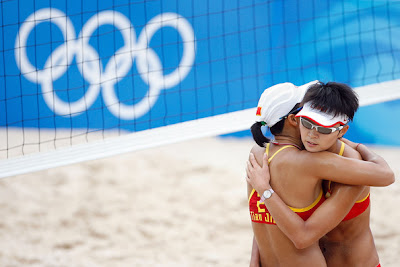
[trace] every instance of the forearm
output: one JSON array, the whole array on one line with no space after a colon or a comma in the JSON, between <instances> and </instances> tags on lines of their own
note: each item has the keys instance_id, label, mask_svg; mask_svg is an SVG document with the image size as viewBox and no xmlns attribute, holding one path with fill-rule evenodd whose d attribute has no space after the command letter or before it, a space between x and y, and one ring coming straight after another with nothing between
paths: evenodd
<instances>
[{"instance_id":1,"label":"forearm","mask_svg":"<svg viewBox=\"0 0 400 267\"><path fill-rule=\"evenodd\" d=\"M305 221L288 207L276 193L269 199L264 202L280 230L291 240L298 249L303 249L313 244L339 224L350 210L354 203L358 198L363 189L363 186L358 186L336 185L334 191L330 198L324 201L311 216L310 218Z\"/></svg>"},{"instance_id":2,"label":"forearm","mask_svg":"<svg viewBox=\"0 0 400 267\"><path fill-rule=\"evenodd\" d=\"M384 163L384 160L379 156L375 153L368 149L365 145L361 144L357 144L356 149L360 154L363 160L368 161L370 161L378 164L382 162L383 161Z\"/></svg>"},{"instance_id":3,"label":"forearm","mask_svg":"<svg viewBox=\"0 0 400 267\"><path fill-rule=\"evenodd\" d=\"M373 152L364 145L362 144L358 144L360 145L357 145L356 149L360 154L363 160L377 164L380 169L381 169L382 173L382 177L383 177L388 181L388 185L394 182L395 177L393 172L390 167L387 163L382 157L377 154Z\"/></svg>"},{"instance_id":4,"label":"forearm","mask_svg":"<svg viewBox=\"0 0 400 267\"><path fill-rule=\"evenodd\" d=\"M357 175L353 173L359 171L360 173L364 172L366 178L370 175L370 179L364 179L364 182L360 183L354 183L355 184L374 186L387 186L393 183L395 179L394 174L384 159L369 149L364 145L359 143L355 143L345 138L340 139L353 149L357 150L363 160L362 165L366 166L353 166L353 168L348 168L349 172L353 172L352 176ZM347 184L353 184L353 183L341 182Z\"/></svg>"},{"instance_id":5,"label":"forearm","mask_svg":"<svg viewBox=\"0 0 400 267\"><path fill-rule=\"evenodd\" d=\"M305 235L300 233L313 234L311 233L307 233L307 228L306 223L302 218L292 211L280 197L277 193L273 193L271 197L264 202L268 210L271 214L279 229L293 242L295 246L299 248L303 248L304 244L304 239ZM318 239L313 240L316 242ZM311 245L310 243L306 245Z\"/></svg>"},{"instance_id":6,"label":"forearm","mask_svg":"<svg viewBox=\"0 0 400 267\"><path fill-rule=\"evenodd\" d=\"M381 186L388 186L394 182L394 173L383 159L378 156L373 159L371 155L367 156L372 160L374 160L378 162L370 161L365 161L352 158L348 158L340 156L339 155L327 152L320 152L314 153L305 154L304 158L295 163L299 171L303 171L305 176L311 176L315 175L321 179L331 180L340 183L354 185ZM363 150L363 144L358 147Z\"/></svg>"}]
</instances>

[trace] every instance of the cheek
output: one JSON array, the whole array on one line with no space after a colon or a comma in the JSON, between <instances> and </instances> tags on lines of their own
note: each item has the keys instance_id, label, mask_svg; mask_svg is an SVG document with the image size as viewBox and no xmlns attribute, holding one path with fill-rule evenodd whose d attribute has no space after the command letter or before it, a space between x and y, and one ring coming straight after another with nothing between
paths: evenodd
<instances>
[{"instance_id":1,"label":"cheek","mask_svg":"<svg viewBox=\"0 0 400 267\"><path fill-rule=\"evenodd\" d=\"M319 144L325 148L328 148L332 146L336 141L338 137L336 134L332 133L328 135L323 135L321 134L319 139L320 143Z\"/></svg>"},{"instance_id":2,"label":"cheek","mask_svg":"<svg viewBox=\"0 0 400 267\"><path fill-rule=\"evenodd\" d=\"M300 127L300 138L302 143L306 142L307 137L308 133L308 130L304 129L301 129Z\"/></svg>"},{"instance_id":3,"label":"cheek","mask_svg":"<svg viewBox=\"0 0 400 267\"><path fill-rule=\"evenodd\" d=\"M304 127L300 126L300 131L301 139L304 140L304 139L307 135L309 130L305 129Z\"/></svg>"}]
</instances>

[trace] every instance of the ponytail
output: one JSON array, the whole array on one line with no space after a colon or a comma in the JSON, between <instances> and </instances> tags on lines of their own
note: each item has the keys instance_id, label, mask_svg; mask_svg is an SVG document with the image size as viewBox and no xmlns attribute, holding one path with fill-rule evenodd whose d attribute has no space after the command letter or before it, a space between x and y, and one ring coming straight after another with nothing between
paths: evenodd
<instances>
[{"instance_id":1,"label":"ponytail","mask_svg":"<svg viewBox=\"0 0 400 267\"><path fill-rule=\"evenodd\" d=\"M255 122L251 127L251 131L254 141L261 147L265 147L264 143L269 143L270 141L270 139L264 136L264 135L261 130L262 124L261 122Z\"/></svg>"}]
</instances>

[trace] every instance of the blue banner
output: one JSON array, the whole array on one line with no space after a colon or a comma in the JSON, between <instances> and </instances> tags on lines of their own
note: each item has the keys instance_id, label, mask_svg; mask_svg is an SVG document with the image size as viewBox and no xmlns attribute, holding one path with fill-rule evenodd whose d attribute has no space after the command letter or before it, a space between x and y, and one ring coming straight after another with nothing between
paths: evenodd
<instances>
[{"instance_id":1,"label":"blue banner","mask_svg":"<svg viewBox=\"0 0 400 267\"><path fill-rule=\"evenodd\" d=\"M248 108L255 107L262 91L273 84L289 81L298 85L314 80L343 82L355 87L391 80L398 79L400 74L399 47L396 37L400 34L400 3L393 1L315 1L306 4L302 1L267 1L247 0L233 1L167 0L163 1L35 0L1 1L0 54L0 127L49 128L82 128L94 131L101 129L115 129L138 131ZM395 133L399 125L393 125L393 119L400 115L400 100L360 108L347 137L363 142L400 145Z\"/></svg>"}]
</instances>

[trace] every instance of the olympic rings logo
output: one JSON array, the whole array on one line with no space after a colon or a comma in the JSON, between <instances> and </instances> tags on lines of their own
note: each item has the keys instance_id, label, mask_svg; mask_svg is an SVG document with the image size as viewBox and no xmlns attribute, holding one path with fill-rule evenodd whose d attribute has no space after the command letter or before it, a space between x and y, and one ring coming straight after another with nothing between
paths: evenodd
<instances>
[{"instance_id":1,"label":"olympic rings logo","mask_svg":"<svg viewBox=\"0 0 400 267\"><path fill-rule=\"evenodd\" d=\"M94 102L101 91L105 104L113 115L126 120L138 118L148 112L153 106L158 98L160 91L174 87L184 79L192 68L195 56L195 38L193 29L186 19L176 13L162 13L150 20L143 29L137 40L135 31L129 20L122 14L116 11L103 11L93 16L86 22L77 39L73 25L70 20L62 11L52 8L44 8L37 11L29 16L21 26L15 41L15 57L17 65L23 75L30 81L41 85L44 100L50 109L56 114L63 116L74 116L87 110ZM47 59L42 70L38 70L28 59L26 48L27 40L31 31L41 22L48 22L56 24L63 34L64 42L61 46L57 47ZM152 36L160 29L167 26L175 28L180 35L183 43L183 53L177 69L164 76L162 63L154 50L149 47ZM75 56L78 68L82 76L90 85L85 94L79 100L72 102L66 102L58 97L53 88L53 82L65 74ZM88 42L94 31L102 25L112 25L119 30L123 38L124 46L117 50L103 69L99 54ZM134 105L127 105L119 101L113 86L124 77L132 67L134 59L136 59L137 70L145 83L149 86L149 90L143 99Z\"/></svg>"}]
</instances>

